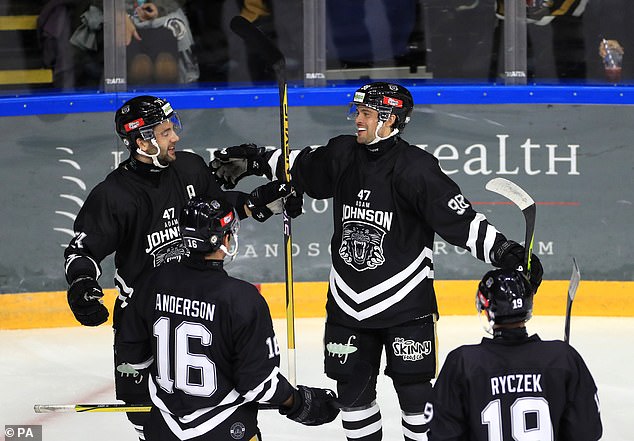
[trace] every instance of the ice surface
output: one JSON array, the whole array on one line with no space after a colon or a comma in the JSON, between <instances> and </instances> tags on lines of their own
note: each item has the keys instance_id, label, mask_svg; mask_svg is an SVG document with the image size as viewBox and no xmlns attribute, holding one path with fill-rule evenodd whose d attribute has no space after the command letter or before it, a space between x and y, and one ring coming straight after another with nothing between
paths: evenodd
<instances>
[{"instance_id":1,"label":"ice surface","mask_svg":"<svg viewBox=\"0 0 634 441\"><path fill-rule=\"evenodd\" d=\"M107 327L91 328L77 327L51 329L0 331L0 395L0 425L43 424L43 441L92 441L135 440L135 434L123 413L34 414L33 404L56 404L114 402L112 374L112 330ZM632 374L634 339L634 318L572 317L571 343L583 356L599 387L605 441L631 441L634 437L634 430L631 419L634 414L634 378ZM323 319L297 319L296 324L297 383L334 388L334 383L323 375L322 349ZM261 411L260 426L265 440L345 440L339 418L329 425L318 427L305 427L287 420L275 411ZM445 316L438 323L440 348L439 361L443 362L448 351L462 344L478 342L484 334L475 314L471 316ZM395 393L388 378L381 376L378 383L378 401L382 414L385 440L403 440L400 427L400 414ZM535 317L528 324L530 333L536 332L544 339L563 339L564 317ZM275 320L280 347L286 348L285 320ZM282 358L282 370L286 371L286 359Z\"/></svg>"}]
</instances>

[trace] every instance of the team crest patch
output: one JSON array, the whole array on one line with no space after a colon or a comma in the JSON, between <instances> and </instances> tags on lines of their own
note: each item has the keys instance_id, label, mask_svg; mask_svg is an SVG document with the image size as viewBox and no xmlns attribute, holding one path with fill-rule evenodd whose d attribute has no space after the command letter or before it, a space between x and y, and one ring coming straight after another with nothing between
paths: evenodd
<instances>
[{"instance_id":1,"label":"team crest patch","mask_svg":"<svg viewBox=\"0 0 634 441\"><path fill-rule=\"evenodd\" d=\"M385 259L382 246L385 231L373 225L364 222L354 221L348 221L343 224L342 242L338 252L344 262L359 272L369 269L374 269L384 263Z\"/></svg>"},{"instance_id":2,"label":"team crest patch","mask_svg":"<svg viewBox=\"0 0 634 441\"><path fill-rule=\"evenodd\" d=\"M230 434L233 439L239 440L243 438L245 434L246 430L244 424L240 422L236 422L231 426L230 430Z\"/></svg>"}]
</instances>

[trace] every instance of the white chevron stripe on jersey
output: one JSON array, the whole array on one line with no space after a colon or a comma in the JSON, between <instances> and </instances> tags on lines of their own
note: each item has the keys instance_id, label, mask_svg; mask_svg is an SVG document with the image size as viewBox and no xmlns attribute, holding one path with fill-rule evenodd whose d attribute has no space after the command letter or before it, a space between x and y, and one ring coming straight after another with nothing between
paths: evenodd
<instances>
[{"instance_id":1,"label":"white chevron stripe on jersey","mask_svg":"<svg viewBox=\"0 0 634 441\"><path fill-rule=\"evenodd\" d=\"M491 259L492 249L495 242L495 238L496 238L499 232L496 228L491 225L490 224L487 228L486 234L484 242L484 261L487 263L491 263Z\"/></svg>"},{"instance_id":2,"label":"white chevron stripe on jersey","mask_svg":"<svg viewBox=\"0 0 634 441\"><path fill-rule=\"evenodd\" d=\"M470 224L469 235L466 245L472 255L476 258L478 258L478 245L480 242L480 237L479 232L481 224L486 221L486 217L478 212ZM482 241L482 249L484 261L487 263L491 263L490 257L491 249L498 231L494 226L488 224L486 229L484 241Z\"/></svg>"},{"instance_id":3,"label":"white chevron stripe on jersey","mask_svg":"<svg viewBox=\"0 0 634 441\"><path fill-rule=\"evenodd\" d=\"M433 278L433 271L428 267L424 267L420 272L400 289L392 295L384 300L373 305L358 312L348 305L340 296L333 276L333 272L331 270L330 289L334 299L338 305L345 313L359 321L363 320L378 314L386 310L403 299L407 295L426 278Z\"/></svg>"},{"instance_id":4,"label":"white chevron stripe on jersey","mask_svg":"<svg viewBox=\"0 0 634 441\"><path fill-rule=\"evenodd\" d=\"M480 224L487 219L483 214L477 213L473 220L472 220L470 224L469 235L467 240L466 245L473 257L477 258L477 243L479 232Z\"/></svg>"},{"instance_id":5,"label":"white chevron stripe on jersey","mask_svg":"<svg viewBox=\"0 0 634 441\"><path fill-rule=\"evenodd\" d=\"M153 404L160 409L161 415L173 434L181 440L187 440L204 434L212 430L232 415L244 401L242 397L233 389L219 405L211 408L201 409L185 417L178 419L183 422L186 419L191 420L215 409L222 405L226 405L231 402L231 398L238 399L209 419L194 427L183 429L175 419L176 417L170 413L162 400L156 395L157 389L153 377L148 381L150 394ZM197 416L192 418L195 414Z\"/></svg>"},{"instance_id":6,"label":"white chevron stripe on jersey","mask_svg":"<svg viewBox=\"0 0 634 441\"><path fill-rule=\"evenodd\" d=\"M357 304L364 302L384 293L401 283L413 274L420 269L421 264L427 257L433 264L433 254L431 249L425 247L418 257L409 265L404 269L398 273L392 276L388 279L364 291L358 293L348 286L341 276L337 273L334 267L331 267L330 279L330 283L333 284L333 279L339 290ZM433 272L431 277L433 279Z\"/></svg>"},{"instance_id":7,"label":"white chevron stripe on jersey","mask_svg":"<svg viewBox=\"0 0 634 441\"><path fill-rule=\"evenodd\" d=\"M68 273L68 269L71 263L76 259L80 258L84 258L90 261L94 267L96 276L95 277L97 280L101 275L101 271L99 266L94 259L87 255L71 254L67 259L65 263L65 271L66 275Z\"/></svg>"},{"instance_id":8,"label":"white chevron stripe on jersey","mask_svg":"<svg viewBox=\"0 0 634 441\"><path fill-rule=\"evenodd\" d=\"M134 294L134 289L128 286L124 279L120 276L118 272L118 268L115 268L114 281L115 279L115 287L119 293L118 299L122 301L122 308L127 306L127 302L128 298Z\"/></svg>"},{"instance_id":9,"label":"white chevron stripe on jersey","mask_svg":"<svg viewBox=\"0 0 634 441\"><path fill-rule=\"evenodd\" d=\"M202 408L195 411L188 415L178 418L180 422L187 424L192 422L201 416L215 410L219 407L233 404L234 402L239 401L241 405L243 402L242 398L238 392L233 389L228 393L218 405L212 407Z\"/></svg>"},{"instance_id":10,"label":"white chevron stripe on jersey","mask_svg":"<svg viewBox=\"0 0 634 441\"><path fill-rule=\"evenodd\" d=\"M280 371L278 367L275 367L267 378L255 388L248 392L243 395L247 401L252 401L267 402L275 393L279 384L279 379ZM267 383L271 383L266 388Z\"/></svg>"}]
</instances>

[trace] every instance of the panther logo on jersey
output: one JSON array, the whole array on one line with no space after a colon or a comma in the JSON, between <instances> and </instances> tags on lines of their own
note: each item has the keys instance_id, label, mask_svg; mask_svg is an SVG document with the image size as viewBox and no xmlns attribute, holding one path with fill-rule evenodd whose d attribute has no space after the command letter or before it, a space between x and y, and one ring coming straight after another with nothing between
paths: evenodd
<instances>
[{"instance_id":1,"label":"panther logo on jersey","mask_svg":"<svg viewBox=\"0 0 634 441\"><path fill-rule=\"evenodd\" d=\"M176 242L162 247L155 250L151 253L154 258L154 267L158 267L165 263L173 261L180 261L184 255L188 254L188 250L183 246L182 242Z\"/></svg>"},{"instance_id":2,"label":"panther logo on jersey","mask_svg":"<svg viewBox=\"0 0 634 441\"><path fill-rule=\"evenodd\" d=\"M385 259L382 246L383 239L386 233L382 230L373 225L364 222L354 221L350 221L343 224L342 242L338 252L344 262L360 272L369 269L374 269L384 263Z\"/></svg>"}]
</instances>

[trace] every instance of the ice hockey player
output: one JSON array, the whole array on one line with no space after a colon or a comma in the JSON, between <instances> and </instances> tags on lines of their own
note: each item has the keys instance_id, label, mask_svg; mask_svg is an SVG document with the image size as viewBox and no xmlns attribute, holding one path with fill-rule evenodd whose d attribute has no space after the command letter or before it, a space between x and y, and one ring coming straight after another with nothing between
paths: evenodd
<instances>
[{"instance_id":1,"label":"ice hockey player","mask_svg":"<svg viewBox=\"0 0 634 441\"><path fill-rule=\"evenodd\" d=\"M352 402L348 396L356 362L365 361L374 367L373 385L354 407L342 409L343 428L349 440L377 441L383 438L380 410L376 400L376 383L383 349L387 360L386 373L392 380L402 412L402 429L406 440L424 440L429 415L425 411L426 398L431 392L431 381L436 375L436 335L435 326L438 310L434 288L433 244L436 233L448 242L467 250L476 258L500 267L516 268L523 262L524 246L509 240L473 208L456 183L443 173L435 157L400 137L410 119L414 104L410 92L400 85L382 82L366 84L355 92L348 116L356 124L356 135L343 135L333 138L324 146L292 152L291 174L293 187L315 199L333 198L334 233L331 240L332 260L326 308L327 313L324 354L326 375L337 381L337 391L343 402ZM281 177L282 159L279 151L245 145L218 151L212 164L229 188L245 175L256 174ZM542 268L538 258L534 256L532 277L536 287L541 281Z\"/></svg>"},{"instance_id":2,"label":"ice hockey player","mask_svg":"<svg viewBox=\"0 0 634 441\"><path fill-rule=\"evenodd\" d=\"M65 250L65 275L69 284L68 303L76 319L83 325L96 326L106 321L109 314L101 299L104 294L98 281L101 274L100 264L105 257L113 253L115 268L114 281L119 293L114 309L115 355L118 342L116 331L129 299L134 293L136 280L143 273L166 262L180 259L184 252L178 226L178 215L188 199L194 196L226 196L236 207L241 218L251 215L259 221L264 221L275 212L281 212L284 197L289 194L289 190L274 183L259 187L250 194L238 192L223 192L203 159L195 154L176 150L181 125L179 117L167 101L153 96L138 96L127 101L115 114L115 130L129 150L131 156L122 163L91 191L76 218L74 225L75 236ZM115 372L117 398L129 403L147 402L148 398L146 382L125 374ZM145 414L139 413L129 413L128 417L139 431Z\"/></svg>"},{"instance_id":3,"label":"ice hockey player","mask_svg":"<svg viewBox=\"0 0 634 441\"><path fill-rule=\"evenodd\" d=\"M332 421L340 411L333 405L336 395L332 390L300 386L294 389L279 371L280 353L267 303L254 285L229 276L222 267L225 256L232 258L237 252L239 223L238 214L229 203L222 199L195 197L186 204L180 217L180 227L184 243L189 252L182 262L171 261L143 275L137 284L135 296L131 299L120 328L118 360L124 363L117 368L127 373L149 368L149 388L153 407L144 431L146 441L172 441L194 438L201 441L261 440L257 424L258 402L279 405L281 413L291 419L306 425L319 425Z\"/></svg>"},{"instance_id":4,"label":"ice hockey player","mask_svg":"<svg viewBox=\"0 0 634 441\"><path fill-rule=\"evenodd\" d=\"M534 294L531 284L520 271L499 269L485 274L479 285L476 300L477 311L486 315L488 330L494 338L483 338L480 344L460 346L449 354L434 386L433 413L428 440L433 441L463 441L519 440L596 441L602 437L602 429L596 385L585 363L577 351L563 341L542 341L537 334L529 336L525 324L532 316Z\"/></svg>"}]
</instances>

